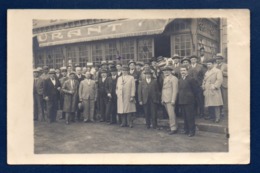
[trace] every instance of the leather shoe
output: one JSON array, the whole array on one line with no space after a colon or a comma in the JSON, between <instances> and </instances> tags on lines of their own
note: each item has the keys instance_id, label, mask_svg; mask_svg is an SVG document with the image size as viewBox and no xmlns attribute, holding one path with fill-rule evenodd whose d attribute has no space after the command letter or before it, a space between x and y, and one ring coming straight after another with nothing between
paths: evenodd
<instances>
[{"instance_id":1,"label":"leather shoe","mask_svg":"<svg viewBox=\"0 0 260 173\"><path fill-rule=\"evenodd\" d=\"M195 134L192 133L187 136L192 137L195 135Z\"/></svg>"},{"instance_id":2,"label":"leather shoe","mask_svg":"<svg viewBox=\"0 0 260 173\"><path fill-rule=\"evenodd\" d=\"M177 130L173 130L175 131L171 131L167 134L172 135L177 133Z\"/></svg>"}]
</instances>

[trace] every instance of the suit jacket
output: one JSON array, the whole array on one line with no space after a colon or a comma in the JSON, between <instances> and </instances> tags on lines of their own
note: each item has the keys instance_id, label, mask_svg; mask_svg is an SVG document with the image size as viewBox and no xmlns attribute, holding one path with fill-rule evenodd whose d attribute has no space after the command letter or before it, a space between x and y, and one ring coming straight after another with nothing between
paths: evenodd
<instances>
[{"instance_id":1,"label":"suit jacket","mask_svg":"<svg viewBox=\"0 0 260 173\"><path fill-rule=\"evenodd\" d=\"M190 77L194 78L201 87L204 76L204 72L203 69L204 67L200 64L196 64L196 66L194 67L192 67L192 64L189 70L189 73Z\"/></svg>"},{"instance_id":2,"label":"suit jacket","mask_svg":"<svg viewBox=\"0 0 260 173\"><path fill-rule=\"evenodd\" d=\"M101 98L107 99L107 94L112 92L111 89L112 91L111 86L111 77L106 77L106 78L103 83L102 78L99 78L98 83L98 97Z\"/></svg>"},{"instance_id":3,"label":"suit jacket","mask_svg":"<svg viewBox=\"0 0 260 173\"><path fill-rule=\"evenodd\" d=\"M181 105L191 104L195 104L195 98L199 90L199 86L196 80L190 76L188 74L184 80L182 77L179 80L178 85L178 103Z\"/></svg>"},{"instance_id":4,"label":"suit jacket","mask_svg":"<svg viewBox=\"0 0 260 173\"><path fill-rule=\"evenodd\" d=\"M223 77L222 87L227 88L228 88L228 78L227 80L228 76L227 69L227 64L225 63L221 63L219 66L219 63L216 67L222 71Z\"/></svg>"},{"instance_id":5,"label":"suit jacket","mask_svg":"<svg viewBox=\"0 0 260 173\"><path fill-rule=\"evenodd\" d=\"M110 93L112 96L112 100L115 100L115 102L117 98L116 93L116 89L117 81L119 77L117 74L115 79L114 80L111 75L111 78L111 79L109 83L108 82L108 86L105 87L108 88L107 93Z\"/></svg>"},{"instance_id":6,"label":"suit jacket","mask_svg":"<svg viewBox=\"0 0 260 173\"><path fill-rule=\"evenodd\" d=\"M143 79L139 84L138 89L138 98L139 102L143 102L141 103L146 104L149 96L149 98L150 98L153 103L159 103L159 91L158 84L156 79L152 79L151 77L151 82L148 84L146 80L147 79Z\"/></svg>"},{"instance_id":7,"label":"suit jacket","mask_svg":"<svg viewBox=\"0 0 260 173\"><path fill-rule=\"evenodd\" d=\"M82 74L79 78L76 74L75 77L75 78L79 83L85 79L85 76L83 75Z\"/></svg>"},{"instance_id":8,"label":"suit jacket","mask_svg":"<svg viewBox=\"0 0 260 173\"><path fill-rule=\"evenodd\" d=\"M40 78L34 79L34 91L35 95L36 93L40 95L44 94L43 93L43 89L44 81L43 79L39 77Z\"/></svg>"},{"instance_id":9,"label":"suit jacket","mask_svg":"<svg viewBox=\"0 0 260 173\"><path fill-rule=\"evenodd\" d=\"M178 78L180 77L180 63L177 64L179 65L175 67L175 64L172 65L172 70L173 68L172 73L172 74Z\"/></svg>"},{"instance_id":10,"label":"suit jacket","mask_svg":"<svg viewBox=\"0 0 260 173\"><path fill-rule=\"evenodd\" d=\"M164 79L162 91L162 101L166 103L174 102L175 103L178 91L178 81L177 77L173 76L174 75L170 75L164 78Z\"/></svg>"},{"instance_id":11,"label":"suit jacket","mask_svg":"<svg viewBox=\"0 0 260 173\"><path fill-rule=\"evenodd\" d=\"M82 81L79 86L79 96L80 100L88 100L86 99L95 100L97 99L97 85L95 81L90 79L88 82L88 79L86 79Z\"/></svg>"},{"instance_id":12,"label":"suit jacket","mask_svg":"<svg viewBox=\"0 0 260 173\"><path fill-rule=\"evenodd\" d=\"M55 79L55 86L52 82L50 78L49 78L47 79L46 79L43 86L44 86L43 89L43 97L46 97L46 95L49 99L50 100L54 101L58 99L59 95L59 90L56 88L61 87L59 80L57 78L53 78Z\"/></svg>"}]
</instances>

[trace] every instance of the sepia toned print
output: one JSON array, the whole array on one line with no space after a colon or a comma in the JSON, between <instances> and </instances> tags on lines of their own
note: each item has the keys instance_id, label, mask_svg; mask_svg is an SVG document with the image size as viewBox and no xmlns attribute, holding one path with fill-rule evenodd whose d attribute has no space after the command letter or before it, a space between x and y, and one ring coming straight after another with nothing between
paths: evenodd
<instances>
[{"instance_id":1,"label":"sepia toned print","mask_svg":"<svg viewBox=\"0 0 260 173\"><path fill-rule=\"evenodd\" d=\"M45 18L37 17L31 18L31 74L28 78L33 77L31 91L32 95L31 116L32 128L30 132L32 141L30 145L33 157L39 158L49 156L54 158L58 154L71 154L80 157L88 156L93 154L89 161L70 162L68 157L66 163L133 163L142 164L138 160L151 154L182 155L190 154L198 156L202 162L170 161L159 161L151 163L201 163L206 159L211 159L208 154L214 157L221 155L231 155L236 147L232 147L234 139L238 137L233 131L232 103L230 95L231 77L234 69L232 55L233 48L229 44L233 37L229 30L229 26L234 24L228 15L201 15L191 18L185 12L183 16L159 15L134 18L121 14L113 18L88 16L84 18L80 17ZM108 158L113 154L124 157L124 161L117 159L113 161L98 162L94 161L101 156ZM137 160L130 161L133 153ZM211 163L224 163L219 159ZM37 163L47 163L38 160ZM53 164L61 162L55 160ZM203 158L203 154L208 157Z\"/></svg>"}]
</instances>

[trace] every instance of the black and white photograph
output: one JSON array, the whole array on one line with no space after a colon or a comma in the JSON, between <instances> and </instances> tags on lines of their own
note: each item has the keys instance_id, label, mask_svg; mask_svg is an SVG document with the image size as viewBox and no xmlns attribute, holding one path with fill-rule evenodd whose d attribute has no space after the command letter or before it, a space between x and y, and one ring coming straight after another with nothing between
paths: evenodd
<instances>
[{"instance_id":1,"label":"black and white photograph","mask_svg":"<svg viewBox=\"0 0 260 173\"><path fill-rule=\"evenodd\" d=\"M227 154L232 150L230 143L231 138L238 138L230 132L230 124L236 123L237 119L232 117L230 109L230 75L231 67L235 70L231 63L235 57L230 56L230 52L235 50L230 48L230 21L226 15L203 15L195 17L183 12L184 16L167 14L164 18L156 13L150 18L135 13L134 17L119 14L115 17L90 15L72 18L67 15L44 18L38 15L31 16L31 30L26 32L31 32L29 50L31 57L26 57L29 61L26 66L31 74L25 77L31 80L27 99L32 98L30 114L25 114L32 125L31 133L32 137L31 154L37 157L46 156L74 154L78 155L93 154L122 154L126 157L136 154L201 154ZM91 155L85 158L91 159Z\"/></svg>"}]
</instances>

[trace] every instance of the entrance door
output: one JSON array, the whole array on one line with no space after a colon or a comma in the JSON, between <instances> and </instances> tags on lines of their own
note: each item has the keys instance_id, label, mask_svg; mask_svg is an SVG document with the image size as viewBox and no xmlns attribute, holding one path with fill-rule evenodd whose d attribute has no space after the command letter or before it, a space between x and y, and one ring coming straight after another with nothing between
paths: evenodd
<instances>
[{"instance_id":1,"label":"entrance door","mask_svg":"<svg viewBox=\"0 0 260 173\"><path fill-rule=\"evenodd\" d=\"M155 57L162 56L166 57L170 57L171 55L170 36L161 35L156 37L155 36L154 43L154 53Z\"/></svg>"}]
</instances>

